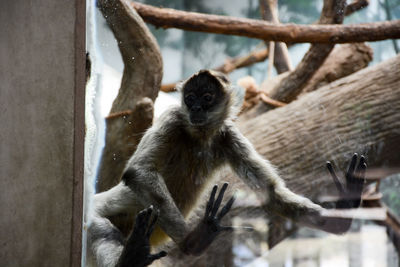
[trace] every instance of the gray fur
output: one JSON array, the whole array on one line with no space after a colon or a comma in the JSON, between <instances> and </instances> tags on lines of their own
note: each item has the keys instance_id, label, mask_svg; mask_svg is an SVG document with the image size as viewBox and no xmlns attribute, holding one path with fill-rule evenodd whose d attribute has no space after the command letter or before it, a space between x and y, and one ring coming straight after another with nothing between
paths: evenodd
<instances>
[{"instance_id":1,"label":"gray fur","mask_svg":"<svg viewBox=\"0 0 400 267\"><path fill-rule=\"evenodd\" d=\"M321 208L307 199L294 194L286 188L283 181L269 162L261 157L246 138L238 131L233 122L236 112L230 84L223 75L210 71L201 71L192 77L204 73L217 78L223 91L219 106L207 113L207 124L199 126L193 125L188 118L188 109L183 100L181 107L174 108L165 113L144 135L136 151L127 164L126 171L120 184L106 192L96 195L95 202L95 220L91 223L96 225L100 221L104 231L101 241L93 240L93 243L99 242L103 245L107 243L114 245L119 237L114 235L114 230L107 230L103 227L110 226L105 218L101 222L101 218L129 208L139 210L151 205L160 210L158 224L176 243L180 244L189 231L184 219L195 205L197 200L210 181L214 173L224 166L229 165L242 180L257 192L271 212L283 213L287 217L296 218L309 212L318 212ZM106 257L119 257L118 253L114 253L108 256L101 253L97 244L97 255L98 259ZM94 237L99 237L99 227L92 227L95 231ZM186 81L182 86L181 91L185 92ZM110 241L110 237L115 237L115 241ZM117 262L114 258L108 262Z\"/></svg>"}]
</instances>

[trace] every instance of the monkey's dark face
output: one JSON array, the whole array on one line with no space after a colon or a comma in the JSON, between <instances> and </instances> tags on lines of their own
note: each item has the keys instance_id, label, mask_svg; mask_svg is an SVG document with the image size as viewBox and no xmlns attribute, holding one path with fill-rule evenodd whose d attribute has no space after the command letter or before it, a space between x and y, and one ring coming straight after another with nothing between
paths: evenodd
<instances>
[{"instance_id":1,"label":"monkey's dark face","mask_svg":"<svg viewBox=\"0 0 400 267\"><path fill-rule=\"evenodd\" d=\"M202 72L188 80L184 87L183 95L184 99L184 104L186 105L189 112L189 120L192 125L199 126L205 125L210 121L211 115L215 112L222 101L223 95L223 90L222 86L219 81L208 72Z\"/></svg>"}]
</instances>

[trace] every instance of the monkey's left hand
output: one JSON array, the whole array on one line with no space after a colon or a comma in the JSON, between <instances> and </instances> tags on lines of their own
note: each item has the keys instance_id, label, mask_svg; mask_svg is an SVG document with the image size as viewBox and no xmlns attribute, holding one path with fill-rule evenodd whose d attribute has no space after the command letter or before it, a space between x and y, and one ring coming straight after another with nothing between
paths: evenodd
<instances>
[{"instance_id":1,"label":"monkey's left hand","mask_svg":"<svg viewBox=\"0 0 400 267\"><path fill-rule=\"evenodd\" d=\"M333 168L332 164L328 160L327 167L332 177L339 192L340 196L340 200L336 204L336 209L341 209L356 208L360 206L361 200L361 196L363 188L365 181L365 174L367 166L365 161L365 157L362 155L357 165L358 155L355 153L352 158L347 171L345 175L345 180L344 187L339 180Z\"/></svg>"},{"instance_id":2,"label":"monkey's left hand","mask_svg":"<svg viewBox=\"0 0 400 267\"><path fill-rule=\"evenodd\" d=\"M220 223L221 219L228 213L235 199L233 195L221 210L217 215L217 213L222 201L225 192L228 185L228 183L224 183L216 200L214 200L218 186L216 185L214 186L206 208L205 215L201 221L194 230L190 232L183 242L181 248L186 254L199 255L210 245L217 235L225 231L231 231L234 229L230 226L221 226Z\"/></svg>"},{"instance_id":3,"label":"monkey's left hand","mask_svg":"<svg viewBox=\"0 0 400 267\"><path fill-rule=\"evenodd\" d=\"M152 205L150 207L142 211L137 215L135 225L133 230L130 236L127 241L119 260L118 267L144 267L150 265L154 261L163 257L167 255L166 251L162 251L156 254L150 254L150 247L149 240L150 236L154 229L158 216L158 212L155 213L152 220L150 221L153 210Z\"/></svg>"}]
</instances>

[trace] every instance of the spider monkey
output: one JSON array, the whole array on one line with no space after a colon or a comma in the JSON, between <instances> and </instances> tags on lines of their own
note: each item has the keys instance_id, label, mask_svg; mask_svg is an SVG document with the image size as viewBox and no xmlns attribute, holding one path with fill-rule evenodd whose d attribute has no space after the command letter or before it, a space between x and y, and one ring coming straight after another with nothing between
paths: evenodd
<instances>
[{"instance_id":1,"label":"spider monkey","mask_svg":"<svg viewBox=\"0 0 400 267\"><path fill-rule=\"evenodd\" d=\"M165 255L165 251L153 255L149 253L149 237L153 245L162 242L164 233L174 241L185 254L200 255L222 231L232 231L232 227L220 226L220 220L229 210L233 203L232 197L217 215L227 184L224 184L216 200L217 187L213 188L203 220L191 231L186 223L185 218L196 204L204 189L208 188L214 174L222 167L228 165L257 195L265 204L263 206L267 212L284 216L303 224L334 232L341 232L329 227L323 228L327 221L321 214L323 208L304 197L297 195L289 190L272 165L258 154L250 143L239 131L233 123L236 113L234 92L228 80L223 74L209 70L201 70L178 86L182 94L181 106L173 108L163 114L145 134L129 161L119 184L107 191L95 195L92 222L89 229L93 252L100 266L144 266ZM334 175L332 165L327 165L342 195L347 195L346 189L350 189L359 201L364 179L355 179L355 173L364 174L366 166L362 156L357 166L357 155L352 159L346 180L347 184L352 186L342 187ZM152 205L152 207L138 214L132 235L125 241L118 229L114 227L106 217L129 211L136 214L141 210ZM341 205L358 206L359 202L344 201ZM155 210L160 212L150 221L150 215Z\"/></svg>"}]
</instances>

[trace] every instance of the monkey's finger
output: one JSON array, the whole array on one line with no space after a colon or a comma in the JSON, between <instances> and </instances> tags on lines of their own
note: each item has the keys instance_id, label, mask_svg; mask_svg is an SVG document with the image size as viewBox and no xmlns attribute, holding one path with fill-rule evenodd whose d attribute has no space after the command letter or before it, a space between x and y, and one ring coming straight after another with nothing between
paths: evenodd
<instances>
[{"instance_id":1,"label":"monkey's finger","mask_svg":"<svg viewBox=\"0 0 400 267\"><path fill-rule=\"evenodd\" d=\"M151 205L150 207L144 210L143 210L137 215L135 224L133 232L137 234L145 235L147 227L151 214L153 210L153 206Z\"/></svg>"},{"instance_id":2,"label":"monkey's finger","mask_svg":"<svg viewBox=\"0 0 400 267\"><path fill-rule=\"evenodd\" d=\"M361 154L359 163L357 167L357 171L361 170L363 168L363 164L366 163L365 157L366 156L362 155Z\"/></svg>"},{"instance_id":3,"label":"monkey's finger","mask_svg":"<svg viewBox=\"0 0 400 267\"><path fill-rule=\"evenodd\" d=\"M361 192L363 188L363 186L365 182L365 175L367 167L367 165L364 161L361 166L357 176L356 189L357 192Z\"/></svg>"},{"instance_id":4,"label":"monkey's finger","mask_svg":"<svg viewBox=\"0 0 400 267\"><path fill-rule=\"evenodd\" d=\"M346 179L350 179L348 178L351 177L354 173L355 167L357 162L358 156L357 152L356 154L355 152L353 155L346 174Z\"/></svg>"},{"instance_id":5,"label":"monkey's finger","mask_svg":"<svg viewBox=\"0 0 400 267\"><path fill-rule=\"evenodd\" d=\"M356 170L357 174L355 178L359 178L355 180L357 181L355 182L360 182L360 179L364 179L363 175L362 177L363 171L365 175L366 165L366 161L364 156L362 155L360 158L360 160Z\"/></svg>"},{"instance_id":6,"label":"monkey's finger","mask_svg":"<svg viewBox=\"0 0 400 267\"><path fill-rule=\"evenodd\" d=\"M135 224L133 229L133 233L138 234L140 233L141 234L145 232L146 228L146 218L148 211L148 209L145 209L141 211L136 215Z\"/></svg>"},{"instance_id":7,"label":"monkey's finger","mask_svg":"<svg viewBox=\"0 0 400 267\"><path fill-rule=\"evenodd\" d=\"M364 178L363 175L365 175L366 165L364 156L362 156L361 155L360 160L352 177L349 177L349 189L354 192L355 191L359 191L362 186L364 182Z\"/></svg>"},{"instance_id":8,"label":"monkey's finger","mask_svg":"<svg viewBox=\"0 0 400 267\"><path fill-rule=\"evenodd\" d=\"M220 206L225 192L228 186L228 183L224 183L220 191L217 199L215 203L214 204L211 214L211 217L215 217L218 210Z\"/></svg>"},{"instance_id":9,"label":"monkey's finger","mask_svg":"<svg viewBox=\"0 0 400 267\"><path fill-rule=\"evenodd\" d=\"M343 187L336 174L331 163L332 162L327 161L326 165L329 172L334 182L337 189L341 194L345 192L344 191Z\"/></svg>"},{"instance_id":10,"label":"monkey's finger","mask_svg":"<svg viewBox=\"0 0 400 267\"><path fill-rule=\"evenodd\" d=\"M349 177L350 178L350 182L354 182L355 183L359 182L359 179L356 179L360 177L360 172L363 167L363 166L365 162L365 158L366 157L362 156L361 155L360 160L355 168L354 173L355 174Z\"/></svg>"},{"instance_id":11,"label":"monkey's finger","mask_svg":"<svg viewBox=\"0 0 400 267\"><path fill-rule=\"evenodd\" d=\"M152 254L148 256L151 262L150 263L150 264L154 261L166 256L167 254L167 252L165 251L161 251L161 252L154 254Z\"/></svg>"},{"instance_id":12,"label":"monkey's finger","mask_svg":"<svg viewBox=\"0 0 400 267\"><path fill-rule=\"evenodd\" d=\"M147 237L151 237L150 236L154 230L156 222L158 219L159 214L159 210L157 209L152 219L152 220L149 225L146 235Z\"/></svg>"},{"instance_id":13,"label":"monkey's finger","mask_svg":"<svg viewBox=\"0 0 400 267\"><path fill-rule=\"evenodd\" d=\"M205 217L208 217L211 211L214 204L215 195L218 188L217 184L216 186L215 184L213 188L208 202L207 205L205 213Z\"/></svg>"},{"instance_id":14,"label":"monkey's finger","mask_svg":"<svg viewBox=\"0 0 400 267\"><path fill-rule=\"evenodd\" d=\"M218 220L222 219L230 210L236 198L235 195L230 198L230 199L221 210L217 217Z\"/></svg>"},{"instance_id":15,"label":"monkey's finger","mask_svg":"<svg viewBox=\"0 0 400 267\"><path fill-rule=\"evenodd\" d=\"M146 226L147 226L150 220L152 212L153 212L153 205L150 206L150 207L146 209L146 212L144 218L144 224L146 224Z\"/></svg>"}]
</instances>

